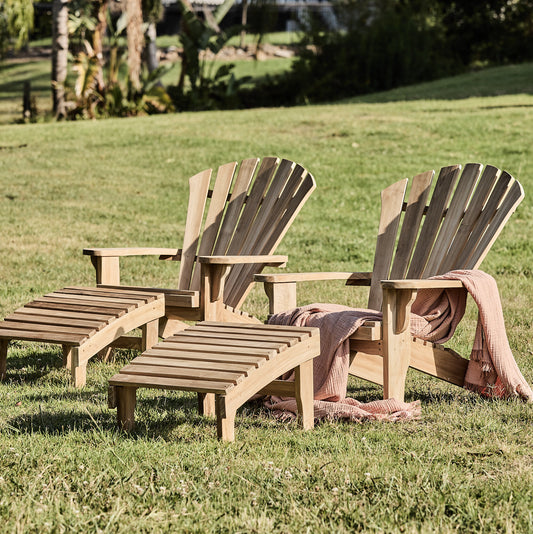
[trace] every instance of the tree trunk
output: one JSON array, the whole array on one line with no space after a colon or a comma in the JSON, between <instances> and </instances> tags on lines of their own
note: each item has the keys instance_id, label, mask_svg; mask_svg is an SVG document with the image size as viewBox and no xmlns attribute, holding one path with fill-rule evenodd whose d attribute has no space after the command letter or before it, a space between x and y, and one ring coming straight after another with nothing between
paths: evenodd
<instances>
[{"instance_id":1,"label":"tree trunk","mask_svg":"<svg viewBox=\"0 0 533 534\"><path fill-rule=\"evenodd\" d=\"M143 21L141 0L127 0L126 7L128 20L127 27L128 61L129 77L133 87L136 90L140 90L141 57L144 38L142 29Z\"/></svg>"},{"instance_id":2,"label":"tree trunk","mask_svg":"<svg viewBox=\"0 0 533 534\"><path fill-rule=\"evenodd\" d=\"M245 28L247 24L247 22L248 0L242 0L241 24L243 28L240 34L240 48L244 50L245 48L246 29Z\"/></svg>"},{"instance_id":3,"label":"tree trunk","mask_svg":"<svg viewBox=\"0 0 533 534\"><path fill-rule=\"evenodd\" d=\"M105 83L103 73L104 58L103 53L103 39L107 29L107 15L109 0L100 0L99 3L97 15L97 23L93 35L93 50L99 62L99 70L96 78L98 89L102 95L105 91Z\"/></svg>"},{"instance_id":4,"label":"tree trunk","mask_svg":"<svg viewBox=\"0 0 533 534\"><path fill-rule=\"evenodd\" d=\"M53 28L52 45L52 72L51 77L52 83L53 105L53 111L58 119L66 117L65 98L65 89L64 85L67 77L68 55L68 12L67 1L63 0L54 0L53 5L53 20L52 24Z\"/></svg>"},{"instance_id":5,"label":"tree trunk","mask_svg":"<svg viewBox=\"0 0 533 534\"><path fill-rule=\"evenodd\" d=\"M146 59L149 73L158 68L158 63L157 50L156 39L157 35L155 22L150 22L147 29L148 41L146 44Z\"/></svg>"}]
</instances>

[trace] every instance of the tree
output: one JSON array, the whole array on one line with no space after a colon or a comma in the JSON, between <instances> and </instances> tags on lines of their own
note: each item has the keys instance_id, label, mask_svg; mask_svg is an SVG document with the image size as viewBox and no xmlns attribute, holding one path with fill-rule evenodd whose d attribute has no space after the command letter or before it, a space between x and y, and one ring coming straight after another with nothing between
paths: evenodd
<instances>
[{"instance_id":1,"label":"tree","mask_svg":"<svg viewBox=\"0 0 533 534\"><path fill-rule=\"evenodd\" d=\"M69 43L68 36L68 9L67 0L54 0L53 5L52 30L52 70L51 74L53 102L53 110L57 118L64 118L66 115L65 102L65 82L67 77L68 59L68 47Z\"/></svg>"},{"instance_id":2,"label":"tree","mask_svg":"<svg viewBox=\"0 0 533 534\"><path fill-rule=\"evenodd\" d=\"M33 28L33 4L32 0L2 0L0 3L0 58L4 58L11 45L14 49L18 49L28 41L29 35Z\"/></svg>"},{"instance_id":3,"label":"tree","mask_svg":"<svg viewBox=\"0 0 533 534\"><path fill-rule=\"evenodd\" d=\"M129 72L129 76L131 83L135 90L139 90L141 86L140 78L141 70L141 58L144 42L143 22L142 9L142 4L141 0L126 0L127 26L128 65Z\"/></svg>"}]
</instances>

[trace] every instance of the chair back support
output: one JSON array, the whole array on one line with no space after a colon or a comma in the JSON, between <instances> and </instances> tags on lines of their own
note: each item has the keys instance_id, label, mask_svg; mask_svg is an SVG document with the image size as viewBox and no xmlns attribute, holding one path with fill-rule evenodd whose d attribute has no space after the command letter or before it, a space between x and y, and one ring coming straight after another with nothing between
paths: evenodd
<instances>
[{"instance_id":1,"label":"chair back support","mask_svg":"<svg viewBox=\"0 0 533 534\"><path fill-rule=\"evenodd\" d=\"M492 166L483 167L479 164L466 164L463 171L459 165L445 167L440 170L436 183L431 194L435 172L431 171L416 175L413 179L408 199L404 200L408 180L404 179L383 190L381 194L382 205L368 307L372 309L381 309L382 297L380 280L389 279L417 279L426 278L457 269L477 269L509 218L524 197L523 187L511 175Z\"/></svg>"},{"instance_id":2,"label":"chair back support","mask_svg":"<svg viewBox=\"0 0 533 534\"><path fill-rule=\"evenodd\" d=\"M197 260L198 256L217 255L257 255L272 254L309 196L316 186L313 176L301 166L289 160L267 157L261 161L257 158L243 160L239 166L234 161L219 167L211 190L212 172L211 168L190 178L190 192L179 278L179 289L198 290L200 286L200 266ZM238 309L253 285L253 275L260 273L264 266L259 263L233 266L225 280L224 303Z\"/></svg>"}]
</instances>

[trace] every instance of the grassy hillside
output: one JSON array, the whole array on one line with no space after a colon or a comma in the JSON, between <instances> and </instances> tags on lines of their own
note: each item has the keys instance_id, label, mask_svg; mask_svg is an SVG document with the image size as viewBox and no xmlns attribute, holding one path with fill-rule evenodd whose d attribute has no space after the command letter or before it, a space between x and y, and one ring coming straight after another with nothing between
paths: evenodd
<instances>
[{"instance_id":1,"label":"grassy hillside","mask_svg":"<svg viewBox=\"0 0 533 534\"><path fill-rule=\"evenodd\" d=\"M305 434L292 423L277 423L257 404L246 405L237 416L235 444L218 443L213 421L197 416L194 396L145 390L138 394L137 431L129 437L115 431L115 413L106 407L107 379L133 355L122 351L114 364L90 363L87 387L77 391L69 385L58 348L17 342L9 351L7 380L0 386L0 512L6 532L354 532L529 532L533 530L532 406L513 401L490 401L415 373L409 373L407 400L422 399L422 420L402 424L371 423L367 424L325 423ZM318 187L277 251L289 254L289 270L370 270L379 208L379 191L392 181L447 164L477 161L506 169L522 183L527 195L482 266L497 279L502 298L510 344L525 377L533 383L531 326L533 244L533 99L527 80L531 80L531 65L468 75L464 78L409 89L412 100L396 100L393 93L375 96L375 102L357 101L301 108L197 113L94 122L0 126L0 314L5 315L38 295L69 284L93 284L92 266L80 253L83 246L179 246L185 216L187 177L202 169L253 155L277 155L301 162L315 176ZM171 285L176 277L175 265L142 258L124 262L124 282ZM360 306L365 302L364 290L334 283L302 285L299 302L328 301ZM453 347L468 356L475 325L475 312L471 307ZM348 395L364 400L380 398L380 387L350 379ZM244 308L261 317L266 317L266 300L258 287Z\"/></svg>"}]
</instances>

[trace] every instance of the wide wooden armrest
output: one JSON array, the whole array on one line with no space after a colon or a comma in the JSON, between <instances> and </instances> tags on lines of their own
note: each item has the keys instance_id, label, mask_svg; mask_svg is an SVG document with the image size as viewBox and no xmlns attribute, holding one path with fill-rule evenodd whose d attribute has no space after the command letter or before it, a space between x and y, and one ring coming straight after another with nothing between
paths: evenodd
<instances>
[{"instance_id":1,"label":"wide wooden armrest","mask_svg":"<svg viewBox=\"0 0 533 534\"><path fill-rule=\"evenodd\" d=\"M153 255L168 256L176 256L180 254L180 250L173 248L138 247L126 247L124 248L87 248L83 249L83 254L86 255L96 257L114 257L137 256Z\"/></svg>"},{"instance_id":2,"label":"wide wooden armrest","mask_svg":"<svg viewBox=\"0 0 533 534\"><path fill-rule=\"evenodd\" d=\"M254 264L262 264L270 266L284 266L288 260L288 256L282 255L222 255L218 256L201 256L198 258L200 263L216 265Z\"/></svg>"},{"instance_id":3,"label":"wide wooden armrest","mask_svg":"<svg viewBox=\"0 0 533 534\"><path fill-rule=\"evenodd\" d=\"M459 288L463 288L463 283L458 280L432 279L409 279L407 280L382 280L381 283L383 289L404 289L408 290L431 289L438 289Z\"/></svg>"},{"instance_id":4,"label":"wide wooden armrest","mask_svg":"<svg viewBox=\"0 0 533 534\"><path fill-rule=\"evenodd\" d=\"M347 280L347 285L370 285L370 282L372 273L362 272L309 272L307 273L284 273L262 274L258 274L254 276L255 282L270 283L291 283L309 281Z\"/></svg>"}]
</instances>

